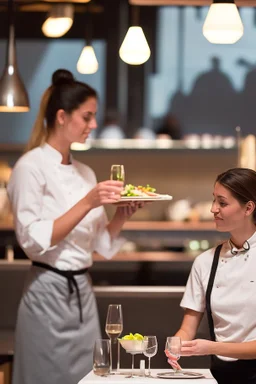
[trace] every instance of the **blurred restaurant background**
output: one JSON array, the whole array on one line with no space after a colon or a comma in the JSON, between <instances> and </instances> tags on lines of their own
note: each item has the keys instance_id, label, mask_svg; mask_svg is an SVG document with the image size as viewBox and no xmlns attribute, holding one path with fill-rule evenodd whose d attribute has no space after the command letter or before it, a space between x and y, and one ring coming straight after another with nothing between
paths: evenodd
<instances>
[{"instance_id":1,"label":"blurred restaurant background","mask_svg":"<svg viewBox=\"0 0 256 384\"><path fill-rule=\"evenodd\" d=\"M1 103L4 84L0 79L0 309L0 370L5 372L4 384L10 382L14 332L17 309L25 276L30 263L16 241L6 191L6 187L13 166L23 151L30 134L43 91L50 85L52 73L59 68L65 68L73 72L76 78L96 88L99 96L98 128L84 145L73 145L72 152L74 157L92 167L100 181L109 179L111 164L123 164L125 169L125 183L153 186L160 193L173 195L173 200L147 204L143 210L139 210L125 226L122 234L127 240L121 251L109 262L96 253L90 273L98 302L103 336L107 338L104 331L107 306L112 303L122 304L124 319L124 333L157 334L160 352L152 361L152 368L164 368L168 366L163 352L165 338L175 333L182 317L182 311L179 305L193 261L199 253L219 243L227 234L216 232L210 212L214 180L218 174L232 167L243 166L255 169L255 154L256 38L256 0L241 0L236 2L243 25L243 36L234 44L213 44L207 40L202 31L211 0L107 0L47 1L13 0L0 2L0 74L5 73L11 53L17 55L17 69L27 96L28 112L1 111ZM150 56L143 64L133 65L123 61L118 52L129 27L135 24L142 27L150 52ZM42 30L43 24L54 7L65 7L70 6L71 27L62 37L47 37ZM78 60L85 45L94 49L94 69L86 70ZM208 357L183 358L181 364L187 367L209 367ZM205 320L200 328L199 337L209 337ZM130 360L122 350L121 367L129 366ZM11 24L15 31L15 40L9 32ZM115 208L110 206L105 208L110 216Z\"/></svg>"}]
</instances>

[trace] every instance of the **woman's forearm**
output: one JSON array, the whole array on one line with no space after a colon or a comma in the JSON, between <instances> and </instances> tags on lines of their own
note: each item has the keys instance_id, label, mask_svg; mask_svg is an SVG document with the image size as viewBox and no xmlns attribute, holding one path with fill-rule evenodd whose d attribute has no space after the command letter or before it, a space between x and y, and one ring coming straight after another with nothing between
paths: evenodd
<instances>
[{"instance_id":1,"label":"woman's forearm","mask_svg":"<svg viewBox=\"0 0 256 384\"><path fill-rule=\"evenodd\" d=\"M228 357L240 359L256 359L256 341L251 341L249 342L236 343L214 342L212 344L212 354Z\"/></svg>"},{"instance_id":2,"label":"woman's forearm","mask_svg":"<svg viewBox=\"0 0 256 384\"><path fill-rule=\"evenodd\" d=\"M119 217L116 215L115 215L112 220L108 223L107 227L108 233L109 231L110 236L112 239L118 236L119 235L126 220L124 217Z\"/></svg>"}]
</instances>

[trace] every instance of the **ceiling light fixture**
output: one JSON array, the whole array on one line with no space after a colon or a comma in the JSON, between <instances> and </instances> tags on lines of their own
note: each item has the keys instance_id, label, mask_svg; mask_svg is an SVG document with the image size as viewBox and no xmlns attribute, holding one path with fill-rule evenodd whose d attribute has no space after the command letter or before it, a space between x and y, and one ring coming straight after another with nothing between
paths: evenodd
<instances>
[{"instance_id":1,"label":"ceiling light fixture","mask_svg":"<svg viewBox=\"0 0 256 384\"><path fill-rule=\"evenodd\" d=\"M209 42L216 44L234 44L242 37L244 29L237 7L234 0L213 0L203 26L203 34Z\"/></svg>"},{"instance_id":2,"label":"ceiling light fixture","mask_svg":"<svg viewBox=\"0 0 256 384\"><path fill-rule=\"evenodd\" d=\"M18 70L16 57L15 36L14 17L13 4L13 0L8 0L8 16L9 36L7 44L6 59L6 65L2 76L0 80L0 112L25 112L29 111L29 101L27 93L23 83L19 75Z\"/></svg>"},{"instance_id":3,"label":"ceiling light fixture","mask_svg":"<svg viewBox=\"0 0 256 384\"><path fill-rule=\"evenodd\" d=\"M92 14L90 13L90 9L91 8L87 7L85 15L85 26L86 24L85 37L86 43L82 51L77 63L77 70L79 73L86 74L92 74L97 72L98 68L98 63L94 49L92 45Z\"/></svg>"},{"instance_id":4,"label":"ceiling light fixture","mask_svg":"<svg viewBox=\"0 0 256 384\"><path fill-rule=\"evenodd\" d=\"M47 18L42 26L42 30L45 36L49 37L56 38L60 37L66 34L71 27L73 23L74 10L74 6L71 4L57 4L52 6Z\"/></svg>"},{"instance_id":5,"label":"ceiling light fixture","mask_svg":"<svg viewBox=\"0 0 256 384\"><path fill-rule=\"evenodd\" d=\"M129 27L121 46L119 50L119 55L122 60L128 64L133 65L139 65L145 63L149 59L151 52L147 41L142 28L139 26L138 19L138 7L134 6L132 7L133 13L132 22L133 26Z\"/></svg>"}]
</instances>

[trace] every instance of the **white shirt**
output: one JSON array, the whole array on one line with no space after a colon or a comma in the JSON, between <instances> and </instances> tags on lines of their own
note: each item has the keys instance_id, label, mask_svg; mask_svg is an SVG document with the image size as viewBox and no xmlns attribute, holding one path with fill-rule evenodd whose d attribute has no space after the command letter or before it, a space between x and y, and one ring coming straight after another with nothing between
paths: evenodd
<instances>
[{"instance_id":1,"label":"white shirt","mask_svg":"<svg viewBox=\"0 0 256 384\"><path fill-rule=\"evenodd\" d=\"M93 188L97 182L94 172L87 166L71 158L71 165L61 165L62 155L47 143L28 152L19 159L14 168L7 188L13 211L16 235L20 245L31 260L43 262L62 270L74 270L86 268L92 265L92 252L96 251L110 259L119 249L125 241L120 238L112 240L106 227L108 220L103 206L91 210L69 234L55 246L50 247L54 220L64 214Z\"/></svg>"},{"instance_id":2,"label":"white shirt","mask_svg":"<svg viewBox=\"0 0 256 384\"><path fill-rule=\"evenodd\" d=\"M256 231L253 236L248 240L250 247L249 251L233 248L238 251L237 255L232 255L230 246L228 241L224 242L222 247L211 296L211 305L216 341L225 342L243 342L256 340L256 239ZM205 298L208 281L214 255L215 247L198 256L195 260L189 277L184 295L181 303L181 307L191 309L200 312L204 312L206 307ZM227 357L220 357L224 360L235 360Z\"/></svg>"}]
</instances>

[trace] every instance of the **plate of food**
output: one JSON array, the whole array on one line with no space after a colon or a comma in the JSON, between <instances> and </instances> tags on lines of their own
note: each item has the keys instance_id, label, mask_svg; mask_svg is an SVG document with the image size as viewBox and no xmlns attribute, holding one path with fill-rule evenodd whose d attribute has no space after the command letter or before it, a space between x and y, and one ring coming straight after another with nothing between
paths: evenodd
<instances>
[{"instance_id":1,"label":"plate of food","mask_svg":"<svg viewBox=\"0 0 256 384\"><path fill-rule=\"evenodd\" d=\"M205 377L202 373L189 371L185 371L181 370L182 371L176 371L178 372L173 371L157 373L157 377L159 378L168 379L194 379L205 378Z\"/></svg>"},{"instance_id":2,"label":"plate of food","mask_svg":"<svg viewBox=\"0 0 256 384\"><path fill-rule=\"evenodd\" d=\"M118 202L141 201L151 201L149 202L157 201L172 200L173 196L166 194L162 194L156 193L156 189L152 187L148 184L145 186L135 186L131 184L126 184L123 191L121 193L121 198Z\"/></svg>"}]
</instances>

